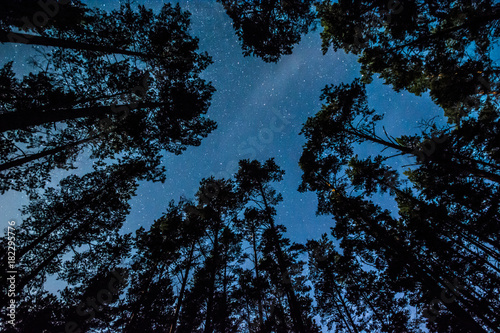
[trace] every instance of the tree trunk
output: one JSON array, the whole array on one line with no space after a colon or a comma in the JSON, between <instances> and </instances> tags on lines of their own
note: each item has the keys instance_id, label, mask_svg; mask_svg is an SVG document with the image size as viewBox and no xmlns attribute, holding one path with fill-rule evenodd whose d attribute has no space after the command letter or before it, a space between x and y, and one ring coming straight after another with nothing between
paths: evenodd
<instances>
[{"instance_id":1,"label":"tree trunk","mask_svg":"<svg viewBox=\"0 0 500 333\"><path fill-rule=\"evenodd\" d=\"M260 279L260 276L258 260L257 244L255 227L253 227L252 230L252 244L254 255L254 265L255 269L256 279L257 283ZM263 314L262 299L261 294L259 291L258 300L258 307L259 325L259 329L262 330L263 328Z\"/></svg>"},{"instance_id":2,"label":"tree trunk","mask_svg":"<svg viewBox=\"0 0 500 333\"><path fill-rule=\"evenodd\" d=\"M20 158L6 162L0 165L0 171L2 171L21 166L25 164L48 156L63 152L69 148L75 147L82 144L86 143L98 138L100 136L94 136L81 140L72 142L68 144L54 148L44 150L40 152L36 153Z\"/></svg>"},{"instance_id":3,"label":"tree trunk","mask_svg":"<svg viewBox=\"0 0 500 333\"><path fill-rule=\"evenodd\" d=\"M429 270L426 266L422 266L419 261L414 255L412 251L407 250L400 242L399 240L389 234L388 235L386 230L375 223L367 222L368 229L372 236L378 239L383 235L387 235L388 239L384 241L388 250L388 252L399 258L403 258L409 271L414 274L413 278L417 281L420 281L430 293L438 298L441 293L446 287L440 276L436 277L434 272ZM473 332L486 332L469 313L459 306L457 301L449 303L444 302L444 304L453 315L463 323L465 327Z\"/></svg>"},{"instance_id":4,"label":"tree trunk","mask_svg":"<svg viewBox=\"0 0 500 333\"><path fill-rule=\"evenodd\" d=\"M190 269L191 269L193 253L194 253L195 242L193 242L189 253L188 262L182 281L181 287L178 298L176 307L175 309L173 321L170 328L169 333L175 333L177 326L177 324L181 309L185 291L189 275Z\"/></svg>"},{"instance_id":5,"label":"tree trunk","mask_svg":"<svg viewBox=\"0 0 500 333\"><path fill-rule=\"evenodd\" d=\"M4 30L0 30L0 42L3 43L28 44L33 45L37 45L51 47L58 47L78 50L87 51L92 51L101 52L105 54L117 54L140 57L148 59L161 58L160 56L138 52L117 48L110 46L98 45L70 40L35 35L16 32L11 32Z\"/></svg>"},{"instance_id":6,"label":"tree trunk","mask_svg":"<svg viewBox=\"0 0 500 333\"><path fill-rule=\"evenodd\" d=\"M445 217L452 219L454 223L452 223L445 219L442 220L444 225L452 229L459 238L464 238L488 255L498 261L500 260L500 254L492 249L488 248L483 244L472 238L473 236L478 238L482 242L489 244L495 248L498 248L494 241L480 235L474 230L471 230L470 226L464 224L460 221L448 216ZM433 207L407 193L402 191L396 187L387 183L383 181L385 180L376 179L379 183L390 188L400 195L408 199L416 204L421 210L426 211L434 209Z\"/></svg>"},{"instance_id":7,"label":"tree trunk","mask_svg":"<svg viewBox=\"0 0 500 333\"><path fill-rule=\"evenodd\" d=\"M67 222L67 221L72 215L80 210L84 207L92 203L93 201L102 200L102 197L106 195L106 191L114 187L112 186L118 182L117 178L113 178L110 182L106 183L99 189L93 189L93 193L97 193L97 195L91 197L90 201L84 201L79 204L63 217L59 223L57 223L39 236L27 246L20 249L18 253L18 258L20 258L30 251L31 251L47 237L53 232L58 229ZM128 177L132 178L131 174L123 177ZM125 178L119 179L121 180Z\"/></svg>"},{"instance_id":8,"label":"tree trunk","mask_svg":"<svg viewBox=\"0 0 500 333\"><path fill-rule=\"evenodd\" d=\"M305 333L306 331L302 316L302 312L296 296L291 283L291 279L287 270L285 262L284 257L279 241L278 234L271 215L269 213L269 206L261 184L260 190L266 212L267 218L271 228L273 237L274 246L276 254L281 275L284 281L284 285L288 298L290 305L290 309L291 315L296 333Z\"/></svg>"},{"instance_id":9,"label":"tree trunk","mask_svg":"<svg viewBox=\"0 0 500 333\"><path fill-rule=\"evenodd\" d=\"M355 333L359 333L359 331L357 325L355 324L353 319L342 295L336 282L332 280L332 284L340 302L342 306L344 315L348 317L347 318L351 326Z\"/></svg>"},{"instance_id":10,"label":"tree trunk","mask_svg":"<svg viewBox=\"0 0 500 333\"><path fill-rule=\"evenodd\" d=\"M390 329L389 325L387 324L386 323L382 316L377 310L376 308L372 303L367 297L365 294L365 292L361 290L360 293L363 299L368 305L374 314L377 319L381 324L382 328L382 332L387 331Z\"/></svg>"},{"instance_id":11,"label":"tree trunk","mask_svg":"<svg viewBox=\"0 0 500 333\"><path fill-rule=\"evenodd\" d=\"M214 239L214 243L212 253L213 260L210 279L210 283L208 299L207 304L207 312L204 331L206 333L213 333L212 318L213 308L215 287L215 283L217 270L219 251L218 237L219 235L219 224L216 228Z\"/></svg>"},{"instance_id":12,"label":"tree trunk","mask_svg":"<svg viewBox=\"0 0 500 333\"><path fill-rule=\"evenodd\" d=\"M346 133L366 140L372 142L377 143L389 148L392 148L400 152L405 154L412 155L418 158L420 158L419 151L406 147L401 146L388 141L383 140L377 137L368 135L350 126L354 130L345 129ZM446 162L446 166L450 169L465 173L489 180L500 184L500 175L495 174L487 171L475 168L465 164L460 164L455 162L448 159ZM442 161L436 158L436 155L431 153L426 158L431 161L439 165L443 165Z\"/></svg>"},{"instance_id":13,"label":"tree trunk","mask_svg":"<svg viewBox=\"0 0 500 333\"><path fill-rule=\"evenodd\" d=\"M227 291L227 286L228 282L227 277L227 249L224 255L224 265L223 286L223 303L224 301L223 311L225 312L223 317L223 321L221 324L220 331L222 332L226 332L226 326L228 317L227 298L228 300Z\"/></svg>"},{"instance_id":14,"label":"tree trunk","mask_svg":"<svg viewBox=\"0 0 500 333\"><path fill-rule=\"evenodd\" d=\"M94 222L94 220L97 216L97 214L93 214L89 219L80 225L68 235L60 246L54 251L33 270L26 276L20 280L18 287L19 290L21 290L34 278L56 257L64 251L67 247L81 231Z\"/></svg>"},{"instance_id":15,"label":"tree trunk","mask_svg":"<svg viewBox=\"0 0 500 333\"><path fill-rule=\"evenodd\" d=\"M45 112L38 112L34 111L26 112L11 112L0 114L0 132L4 132L9 130L24 129L28 127L51 123L59 122L69 120L88 117L93 118L97 118L116 113L121 109L132 110L142 108L149 108L158 107L165 104L163 103L141 103L106 106L97 106L73 109L53 110Z\"/></svg>"},{"instance_id":16,"label":"tree trunk","mask_svg":"<svg viewBox=\"0 0 500 333\"><path fill-rule=\"evenodd\" d=\"M164 271L166 265L167 265L164 261L158 270L158 261L157 261L153 264L155 265L154 269L149 272L151 272L148 278L148 281L145 288L142 292L139 293L140 295L136 302L134 303L132 312L129 320L123 330L123 333L134 333L130 329L133 323L134 319L136 315L139 311L140 303L142 296L143 295L148 292L150 286L157 271L158 271L160 275L162 271Z\"/></svg>"}]
</instances>

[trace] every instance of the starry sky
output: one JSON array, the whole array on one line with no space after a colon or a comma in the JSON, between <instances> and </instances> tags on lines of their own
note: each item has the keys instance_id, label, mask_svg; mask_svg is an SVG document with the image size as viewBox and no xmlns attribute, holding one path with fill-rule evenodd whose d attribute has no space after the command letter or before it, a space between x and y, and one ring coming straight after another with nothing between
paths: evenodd
<instances>
[{"instance_id":1,"label":"starry sky","mask_svg":"<svg viewBox=\"0 0 500 333\"><path fill-rule=\"evenodd\" d=\"M131 203L132 209L122 232L134 232L140 225L147 229L165 210L170 200L178 201L180 196L193 198L201 179L212 176L229 178L236 171L238 160L246 158L263 161L274 156L277 164L286 171L283 181L274 186L285 198L278 208L277 221L287 227L287 236L294 242L304 242L329 231L333 224L331 217L315 215L316 207L316 196L312 193L299 193L297 189L300 183L301 172L298 163L305 140L299 133L303 123L320 109L321 103L319 96L323 87L328 84L350 83L353 79L360 76L356 57L340 51L322 54L319 30L304 36L300 44L295 47L292 55L285 56L277 63L269 64L256 57L243 57L240 46L229 19L220 5L214 1L180 1L181 8L192 12L192 35L200 38L200 51L206 51L212 56L214 63L204 72L203 77L212 82L216 90L208 116L218 122L218 128L205 139L199 147L189 147L181 156L165 155L163 162L167 170L167 180L164 184L142 182ZM405 92L397 93L376 78L368 87L369 105L385 115L383 123L389 134L396 136L418 132L417 121L437 115L442 118L442 112L433 104L428 95L417 97ZM0 198L2 221L23 220L17 210L28 201L21 193L9 192ZM15 69L22 68L29 50L0 45L1 64L15 57ZM85 1L91 7L99 6L106 11L119 6L119 1L95 1ZM82 174L90 170L91 161L84 154L77 160L78 174ZM163 0L139 0L134 2L156 10L162 6ZM368 145L356 152L363 156L379 153L380 147ZM397 166L411 164L412 160L402 157L393 159L393 163ZM380 204L384 207L395 209L394 201L380 197ZM65 174L56 170L50 186L55 186ZM31 48L22 44L21 48Z\"/></svg>"},{"instance_id":2,"label":"starry sky","mask_svg":"<svg viewBox=\"0 0 500 333\"><path fill-rule=\"evenodd\" d=\"M181 9L192 12L192 35L199 37L200 51L207 51L214 61L203 74L203 78L211 82L216 89L208 115L218 123L218 128L202 141L200 147L190 147L181 155L165 155L163 162L167 170L167 181L162 183L141 182L136 195L131 202L131 212L123 228L124 233L133 232L142 225L146 229L166 211L169 201L178 201L181 195L193 199L201 179L212 176L229 178L236 172L239 159L257 159L262 162L272 157L285 172L283 181L273 186L282 194L284 199L277 209L277 222L286 226L287 230L286 236L295 242L304 242L329 232L334 222L330 216L316 216L316 195L312 193L301 193L297 191L301 178L301 171L298 164L305 138L299 135L303 123L321 108L320 96L322 88L329 84L349 83L359 76L360 67L354 55L330 51L324 56L321 51L321 42L318 30L304 36L291 55L285 56L277 63L269 64L256 57L243 57L239 43L231 24L221 5L213 0L207 1L180 1ZM436 116L444 123L442 111L434 105L427 94L419 97L405 92L396 93L376 77L367 88L369 106L386 115L382 123L389 134L396 136L418 132L418 121ZM23 221L18 209L28 202L23 194L11 191L0 197L0 219L5 227L8 220ZM26 62L27 56L33 53L28 45L0 45L0 60L2 64L14 58L14 70L18 73L27 73L30 69ZM78 157L76 174L82 175L90 171L92 163L85 153ZM86 0L88 7L100 7L104 10L111 10L119 5L119 1ZM362 157L378 153L381 148L374 145L366 145L356 152ZM142 4L156 11L160 9L164 2L157 0L137 0L135 4ZM378 200L382 207L397 211L393 199L381 196ZM49 186L56 187L58 183L67 173L56 170ZM60 282L50 277L46 288L55 293L61 287ZM413 159L398 157L391 161L397 167L413 163Z\"/></svg>"}]
</instances>

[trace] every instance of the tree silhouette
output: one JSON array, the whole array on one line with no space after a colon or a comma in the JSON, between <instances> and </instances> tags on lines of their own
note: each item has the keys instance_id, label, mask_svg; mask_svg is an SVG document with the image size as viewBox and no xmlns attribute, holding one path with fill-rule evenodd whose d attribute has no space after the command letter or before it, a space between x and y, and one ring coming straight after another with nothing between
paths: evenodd
<instances>
[{"instance_id":1,"label":"tree silhouette","mask_svg":"<svg viewBox=\"0 0 500 333\"><path fill-rule=\"evenodd\" d=\"M59 189L49 188L35 200L31 201L29 205L25 206L22 212L25 217L22 228L17 235L18 242L16 256L18 263L20 275L16 285L20 293L31 288L41 288L46 279L46 274L59 273L64 262L62 256L73 251L76 262L70 265L80 265L84 258L104 251L102 247L106 248L107 242L117 242L120 238L118 233L130 208L128 201L134 194L137 186L137 179L143 179L149 171L146 165L140 162L108 166L96 165L95 171L81 177L73 175L61 180ZM83 252L91 251L85 254L79 252L81 248Z\"/></svg>"},{"instance_id":2,"label":"tree silhouette","mask_svg":"<svg viewBox=\"0 0 500 333\"><path fill-rule=\"evenodd\" d=\"M293 324L292 330L296 332L311 332L317 330L309 314L310 299L303 293L307 291L300 276L302 266L297 257L300 252L300 245L290 244L289 240L283 237L282 232L284 231L282 226L276 226L274 222L275 207L283 198L270 186L270 182L281 180L284 173L275 163L272 158L263 164L257 161L241 160L238 172L235 177L238 189L244 199L259 203L254 212L260 220L258 223L265 226L264 232L262 236L262 250L266 263L263 268L270 276L277 291L284 290L289 304L289 314ZM276 312L270 315L275 316Z\"/></svg>"},{"instance_id":3,"label":"tree silhouette","mask_svg":"<svg viewBox=\"0 0 500 333\"><path fill-rule=\"evenodd\" d=\"M466 1L447 1L437 4L433 1L408 2L392 1L316 1L242 1L238 2L220 1L233 21L236 32L242 42L242 47L246 55L254 54L268 61L277 61L281 54L291 54L292 46L300 40L300 35L307 32L313 25L315 15L320 19L322 28L323 53L331 47L336 51L340 49L358 55L364 82L371 82L373 75L378 74L397 91L405 89L418 95L428 91L435 102L445 109L450 121L457 121L462 115L459 111L464 100L473 105L480 105L484 95L497 96L499 71L490 53L499 37L496 27L500 18L499 6L491 0L478 3Z\"/></svg>"},{"instance_id":4,"label":"tree silhouette","mask_svg":"<svg viewBox=\"0 0 500 333\"><path fill-rule=\"evenodd\" d=\"M396 293L387 285L384 275L374 270L369 271L363 270L358 258L351 256L346 248L343 255L337 252L333 243L325 234L318 240L308 241L310 276L315 285L315 298L317 302L317 309L328 328L341 332L368 332L372 331L389 332L405 331L410 332L420 332L414 323L410 321L410 315L406 298L397 298Z\"/></svg>"},{"instance_id":5,"label":"tree silhouette","mask_svg":"<svg viewBox=\"0 0 500 333\"><path fill-rule=\"evenodd\" d=\"M140 155L153 161L159 159L163 151L179 154L190 145L197 145L216 127L215 122L205 117L214 88L198 75L210 64L210 59L205 53L197 53L198 40L188 34L190 21L188 13L182 11L179 6L165 5L157 15L141 6L136 12L127 4L110 13L94 11L87 28L92 32L75 33L70 29L66 31L57 30L59 34L66 34L75 40L93 39L95 45L108 45L126 44L154 56L155 58L123 54L118 58L103 51L75 50L61 47L42 53L41 60L35 60L35 64L41 69L38 73L31 73L19 81L12 70L12 63L8 63L0 70L0 110L0 129L3 133L2 141L5 147L1 150L2 191L10 189L22 190L19 180L21 176L29 175L31 187L42 186L48 179L50 171L57 167L70 168L75 157L84 149L89 149L92 157L100 159L113 157L119 154Z\"/></svg>"},{"instance_id":6,"label":"tree silhouette","mask_svg":"<svg viewBox=\"0 0 500 333\"><path fill-rule=\"evenodd\" d=\"M226 12L233 22L234 28L238 37L242 43L243 54L246 56L253 55L257 56L268 62L277 62L282 55L291 54L294 45L300 41L301 35L306 34L309 30L315 17L312 7L312 1L308 0L297 0L275 1L270 0L262 1L237 1L217 0L223 5Z\"/></svg>"},{"instance_id":7,"label":"tree silhouette","mask_svg":"<svg viewBox=\"0 0 500 333\"><path fill-rule=\"evenodd\" d=\"M495 28L500 18L499 6L492 1L484 1L479 3L464 1L445 1L438 4L432 1L413 2L385 1L378 2L360 1L342 1L335 3L324 1L317 8L323 29L322 36L324 53L331 46L334 50L341 49L358 55L364 82L370 82L375 72L397 91L405 89L418 95L429 90L432 98L439 105L448 110L449 117L454 120L458 116L454 110L467 98L472 103L479 104L482 94L496 94L498 78L498 72L493 59L489 54L499 36Z\"/></svg>"},{"instance_id":8,"label":"tree silhouette","mask_svg":"<svg viewBox=\"0 0 500 333\"><path fill-rule=\"evenodd\" d=\"M327 86L323 91L322 98L326 103L317 115L308 119L301 132L309 139L301 159L301 164L305 173L304 177L314 176L314 171L308 169L317 167L313 161L321 161L326 167L337 171L341 164L346 164L352 155L354 145L366 142L376 143L386 149L390 148L398 155L408 155L416 158L418 163L424 165L438 165L452 173L462 177L470 176L489 180L493 182L500 183L499 171L495 164L496 156L488 151L492 143L486 137L459 129L452 130L450 134L446 133L447 129L440 130L435 126L420 136L403 136L397 139L391 137L385 132L386 139L376 132L376 125L383 117L368 108L365 86L356 79L351 85ZM439 141L438 146L433 143L434 147L432 151L427 152L427 156L422 155L419 146L432 137L437 137ZM479 149L486 148L485 154L481 157L469 143L469 141L480 144ZM331 157L319 158L324 153L336 152ZM490 132L497 131L497 126L492 124ZM470 123L474 128L482 125ZM442 138L443 134L447 134L447 139ZM488 140L481 142L479 138Z\"/></svg>"},{"instance_id":9,"label":"tree silhouette","mask_svg":"<svg viewBox=\"0 0 500 333\"><path fill-rule=\"evenodd\" d=\"M148 226L138 228L133 236L122 229L140 180L165 181L164 152L180 154L189 146L196 146L217 126L206 115L214 89L201 75L212 60L207 54L198 52L198 39L190 35L189 13L167 3L157 12L127 3L110 12L89 8L79 1L63 4L17 0L0 4L0 43L31 44L38 54L31 59L32 73L15 74L12 60L0 66L0 193L10 190L27 191L30 201L22 210L23 222L17 233L16 327L6 324L9 317L2 311L0 329L7 332L70 331L165 332L252 332L319 332L318 319L329 331L354 333L375 332L500 332L500 239L499 113L497 104L498 72L492 51L498 40L499 6L492 1L401 2L395 1L219 1L231 19L245 55L255 55L267 62L277 62L282 55L288 54L319 17L322 27L323 51L341 49L359 56L362 77L349 84L329 85L322 90L322 109L304 123L301 133L306 139L299 165L303 172L299 191L316 191L318 202L317 213L333 217L331 233L298 245L287 237L285 225L278 223L278 208L284 197L272 186L283 179L284 171L273 161L242 160L233 179L203 178L193 201L184 197L166 204L166 212ZM397 91L405 90L418 95L427 91L448 118L448 126L431 119L422 121L418 132L394 137L381 125L382 115L369 107L366 86L376 73ZM76 159L86 152L94 161L91 173L65 176L56 187L44 188L55 168L73 170ZM7 278L8 236L0 237L2 280ZM61 282L58 292L49 292L44 287L51 277ZM392 163L395 156L408 156L411 166ZM42 10L51 17L41 24L32 13ZM365 148L381 148L366 155ZM11 296L0 293L2 302Z\"/></svg>"},{"instance_id":10,"label":"tree silhouette","mask_svg":"<svg viewBox=\"0 0 500 333\"><path fill-rule=\"evenodd\" d=\"M239 251L240 239L231 229L229 224L241 203L234 191L234 184L228 180L203 179L197 194L198 204L197 208L203 218L206 231L206 241L204 261L194 274L192 287L186 300L187 304L182 314L181 320L186 324L179 326L179 332L184 332L198 328L189 320L195 314L204 319L202 323L204 332L222 331L231 330L233 313L228 297L231 291L234 279L230 269L234 262ZM204 310L200 307L204 304Z\"/></svg>"},{"instance_id":11,"label":"tree silhouette","mask_svg":"<svg viewBox=\"0 0 500 333\"><path fill-rule=\"evenodd\" d=\"M262 330L264 326L264 299L267 299L266 295L270 290L270 286L265 276L265 272L262 272L262 262L263 257L261 244L262 234L265 228L265 223L262 215L257 209L247 207L244 212L244 219L236 219L236 229L239 230L244 240L250 244L250 253L244 258L248 257L252 263L253 269L242 269L239 273L239 288L237 297L242 299L245 306L244 314L247 324L247 330L252 332Z\"/></svg>"},{"instance_id":12,"label":"tree silhouette","mask_svg":"<svg viewBox=\"0 0 500 333\"><path fill-rule=\"evenodd\" d=\"M325 88L323 98L327 103L317 115L307 120L302 132L308 138L299 164L304 172L301 190L312 190L318 192L318 213L333 215L335 222L332 234L339 242L343 252L337 266L330 267L330 276L337 283L349 277L357 282L368 277L359 268L359 263L373 267L376 280L371 281L387 290L388 299L379 302L377 297L366 298L375 301L370 304L349 301L352 288L339 285L337 294L329 297L330 287L321 292L326 272L320 268L330 262L314 264L319 296L332 303L335 311L329 313L326 307L322 311L332 317L329 321L343 320L339 327L348 331L362 331L363 319L350 314L355 309L362 314L378 313L379 329L413 331L417 326L409 320L404 306L417 307L417 313L427 318L427 326L432 331L438 332L448 327L461 331L495 331L498 324L498 304L491 295L499 279L497 264L496 229L498 225L498 172L491 154L481 153L490 143L487 135L475 134L468 128L484 126L492 133L497 128L477 120L472 120L451 131L445 140L438 139L431 154L419 160L418 167L404 172L412 186L404 187L405 181L388 163L390 157L385 154L362 159L353 153L357 145L373 143L395 150L399 154L419 155L414 146L421 137L440 138L436 133L444 133L432 125L419 136L405 136L395 139L385 133L386 139L376 133L376 123L382 118L368 108L363 85L356 81L352 84ZM372 196L385 193L394 196L399 211L391 213L374 203ZM401 301L395 300L396 293L402 293ZM494 108L487 108L489 115L495 114ZM393 312L386 305L394 301ZM392 315L391 319L382 320L384 315ZM472 148L472 142L478 143L478 149ZM319 247L328 245L324 239ZM481 200L486 192L489 199ZM343 267L343 258L349 263Z\"/></svg>"},{"instance_id":13,"label":"tree silhouette","mask_svg":"<svg viewBox=\"0 0 500 333\"><path fill-rule=\"evenodd\" d=\"M16 304L19 305L16 309L16 325L14 326L7 324L7 320L11 319L2 315L2 322L0 322L0 327L3 332L13 333L22 332L42 332L45 330L59 331L64 331L64 325L66 318L64 311L60 311L64 308L64 303L62 302L54 295L45 291L43 292L38 292L31 295L26 295L25 302L27 303ZM23 318L19 321L17 318Z\"/></svg>"},{"instance_id":14,"label":"tree silhouette","mask_svg":"<svg viewBox=\"0 0 500 333\"><path fill-rule=\"evenodd\" d=\"M7 2L0 3L0 29L8 31L19 30L35 32L43 35L51 31L65 31L70 30L76 32L83 29L85 20L91 16L91 9L87 8L81 1L77 0L65 3L61 2L49 1L40 3L27 0L15 0Z\"/></svg>"}]
</instances>

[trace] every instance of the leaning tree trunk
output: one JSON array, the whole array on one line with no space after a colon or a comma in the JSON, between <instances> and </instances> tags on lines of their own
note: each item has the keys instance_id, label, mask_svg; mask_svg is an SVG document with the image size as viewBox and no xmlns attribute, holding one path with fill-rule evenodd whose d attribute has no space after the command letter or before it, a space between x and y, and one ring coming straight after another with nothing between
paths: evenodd
<instances>
[{"instance_id":1,"label":"leaning tree trunk","mask_svg":"<svg viewBox=\"0 0 500 333\"><path fill-rule=\"evenodd\" d=\"M7 43L26 44L53 47L58 47L78 50L100 52L106 54L117 54L140 57L148 59L162 58L154 54L150 54L112 47L113 46L98 45L70 40L35 35L2 30L0 30L0 43Z\"/></svg>"},{"instance_id":2,"label":"leaning tree trunk","mask_svg":"<svg viewBox=\"0 0 500 333\"><path fill-rule=\"evenodd\" d=\"M14 112L8 112L0 115L0 132L3 132L11 130L19 130L34 126L43 125L43 124L60 122L68 120L83 118L102 118L108 115L117 114L121 109L132 110L142 108L150 108L162 106L165 103L153 102L146 103L124 104L120 105L87 107L74 109L70 109L52 110L44 112L34 111L22 112L18 111Z\"/></svg>"},{"instance_id":3,"label":"leaning tree trunk","mask_svg":"<svg viewBox=\"0 0 500 333\"><path fill-rule=\"evenodd\" d=\"M20 158L19 158L0 164L0 171L2 171L21 166L27 163L31 162L53 155L63 152L69 148L76 147L80 145L91 141L100 137L98 136L93 136L88 138L77 141L72 142L68 144L49 149Z\"/></svg>"}]
</instances>

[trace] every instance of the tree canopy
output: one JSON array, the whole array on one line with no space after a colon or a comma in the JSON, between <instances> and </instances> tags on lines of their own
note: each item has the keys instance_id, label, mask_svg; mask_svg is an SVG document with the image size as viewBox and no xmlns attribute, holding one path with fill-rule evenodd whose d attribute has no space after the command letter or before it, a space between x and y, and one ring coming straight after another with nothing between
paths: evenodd
<instances>
[{"instance_id":1,"label":"tree canopy","mask_svg":"<svg viewBox=\"0 0 500 333\"><path fill-rule=\"evenodd\" d=\"M499 70L496 65L500 9L495 1L317 1L293 0L234 1L218 0L232 24L245 56L254 55L266 62L278 62L283 55L290 55L303 36L321 24L319 52L341 51L354 54L361 65L361 75L353 81L327 85L321 90L319 111L305 119L300 132L305 142L297 165L302 173L297 192L314 192L317 198L316 214L331 217L330 232L298 243L286 229L297 222L293 212L281 213L291 191L282 191L285 172L274 158L239 161L235 174L217 179L209 171L192 196L159 203L165 209L149 223L138 225L131 215L133 200L142 181L163 182L170 177L163 156L181 154L190 146L198 146L217 126L207 113L215 90L205 71L212 61L209 55L198 50L199 39L191 35L191 16L178 5L164 4L156 11L127 2L111 11L89 7L80 1L38 1L17 0L0 3L0 42L32 53L23 73L16 58L0 65L0 194L13 190L27 194L27 202L20 210L23 221L0 236L0 278L9 285L0 292L1 305L15 303L15 320L11 308L0 313L0 330L7 332L162 332L176 333L279 332L312 333L417 332L500 333L500 114L497 96ZM431 111L423 110L417 131L410 132L406 126L396 136L387 124L399 125L398 119L385 120L384 113L395 104L371 105L370 85L375 79L391 86L396 93L405 90L416 95L427 94L442 115L431 117ZM76 163L81 156L89 157L82 169ZM56 280L58 291L46 288Z\"/></svg>"},{"instance_id":2,"label":"tree canopy","mask_svg":"<svg viewBox=\"0 0 500 333\"><path fill-rule=\"evenodd\" d=\"M59 44L34 43L54 48L45 49L33 60L39 71L30 73L19 79L13 71L13 62L7 62L0 71L0 129L3 133L0 170L2 174L1 190L29 190L45 184L54 168L69 169L77 156L84 150L98 160L120 156L140 157L152 161L158 160L167 151L178 155L189 146L197 146L216 126L215 122L205 117L214 88L199 75L212 62L206 53L197 53L198 39L189 35L189 13L182 11L179 6L164 5L158 15L142 6L135 10L128 3L109 13L98 10L85 11L84 25L75 20L73 27L45 26L40 36L59 40ZM28 174L30 180L26 185L20 179ZM127 52L109 50L117 45ZM77 43L93 45L89 48Z\"/></svg>"}]
</instances>

